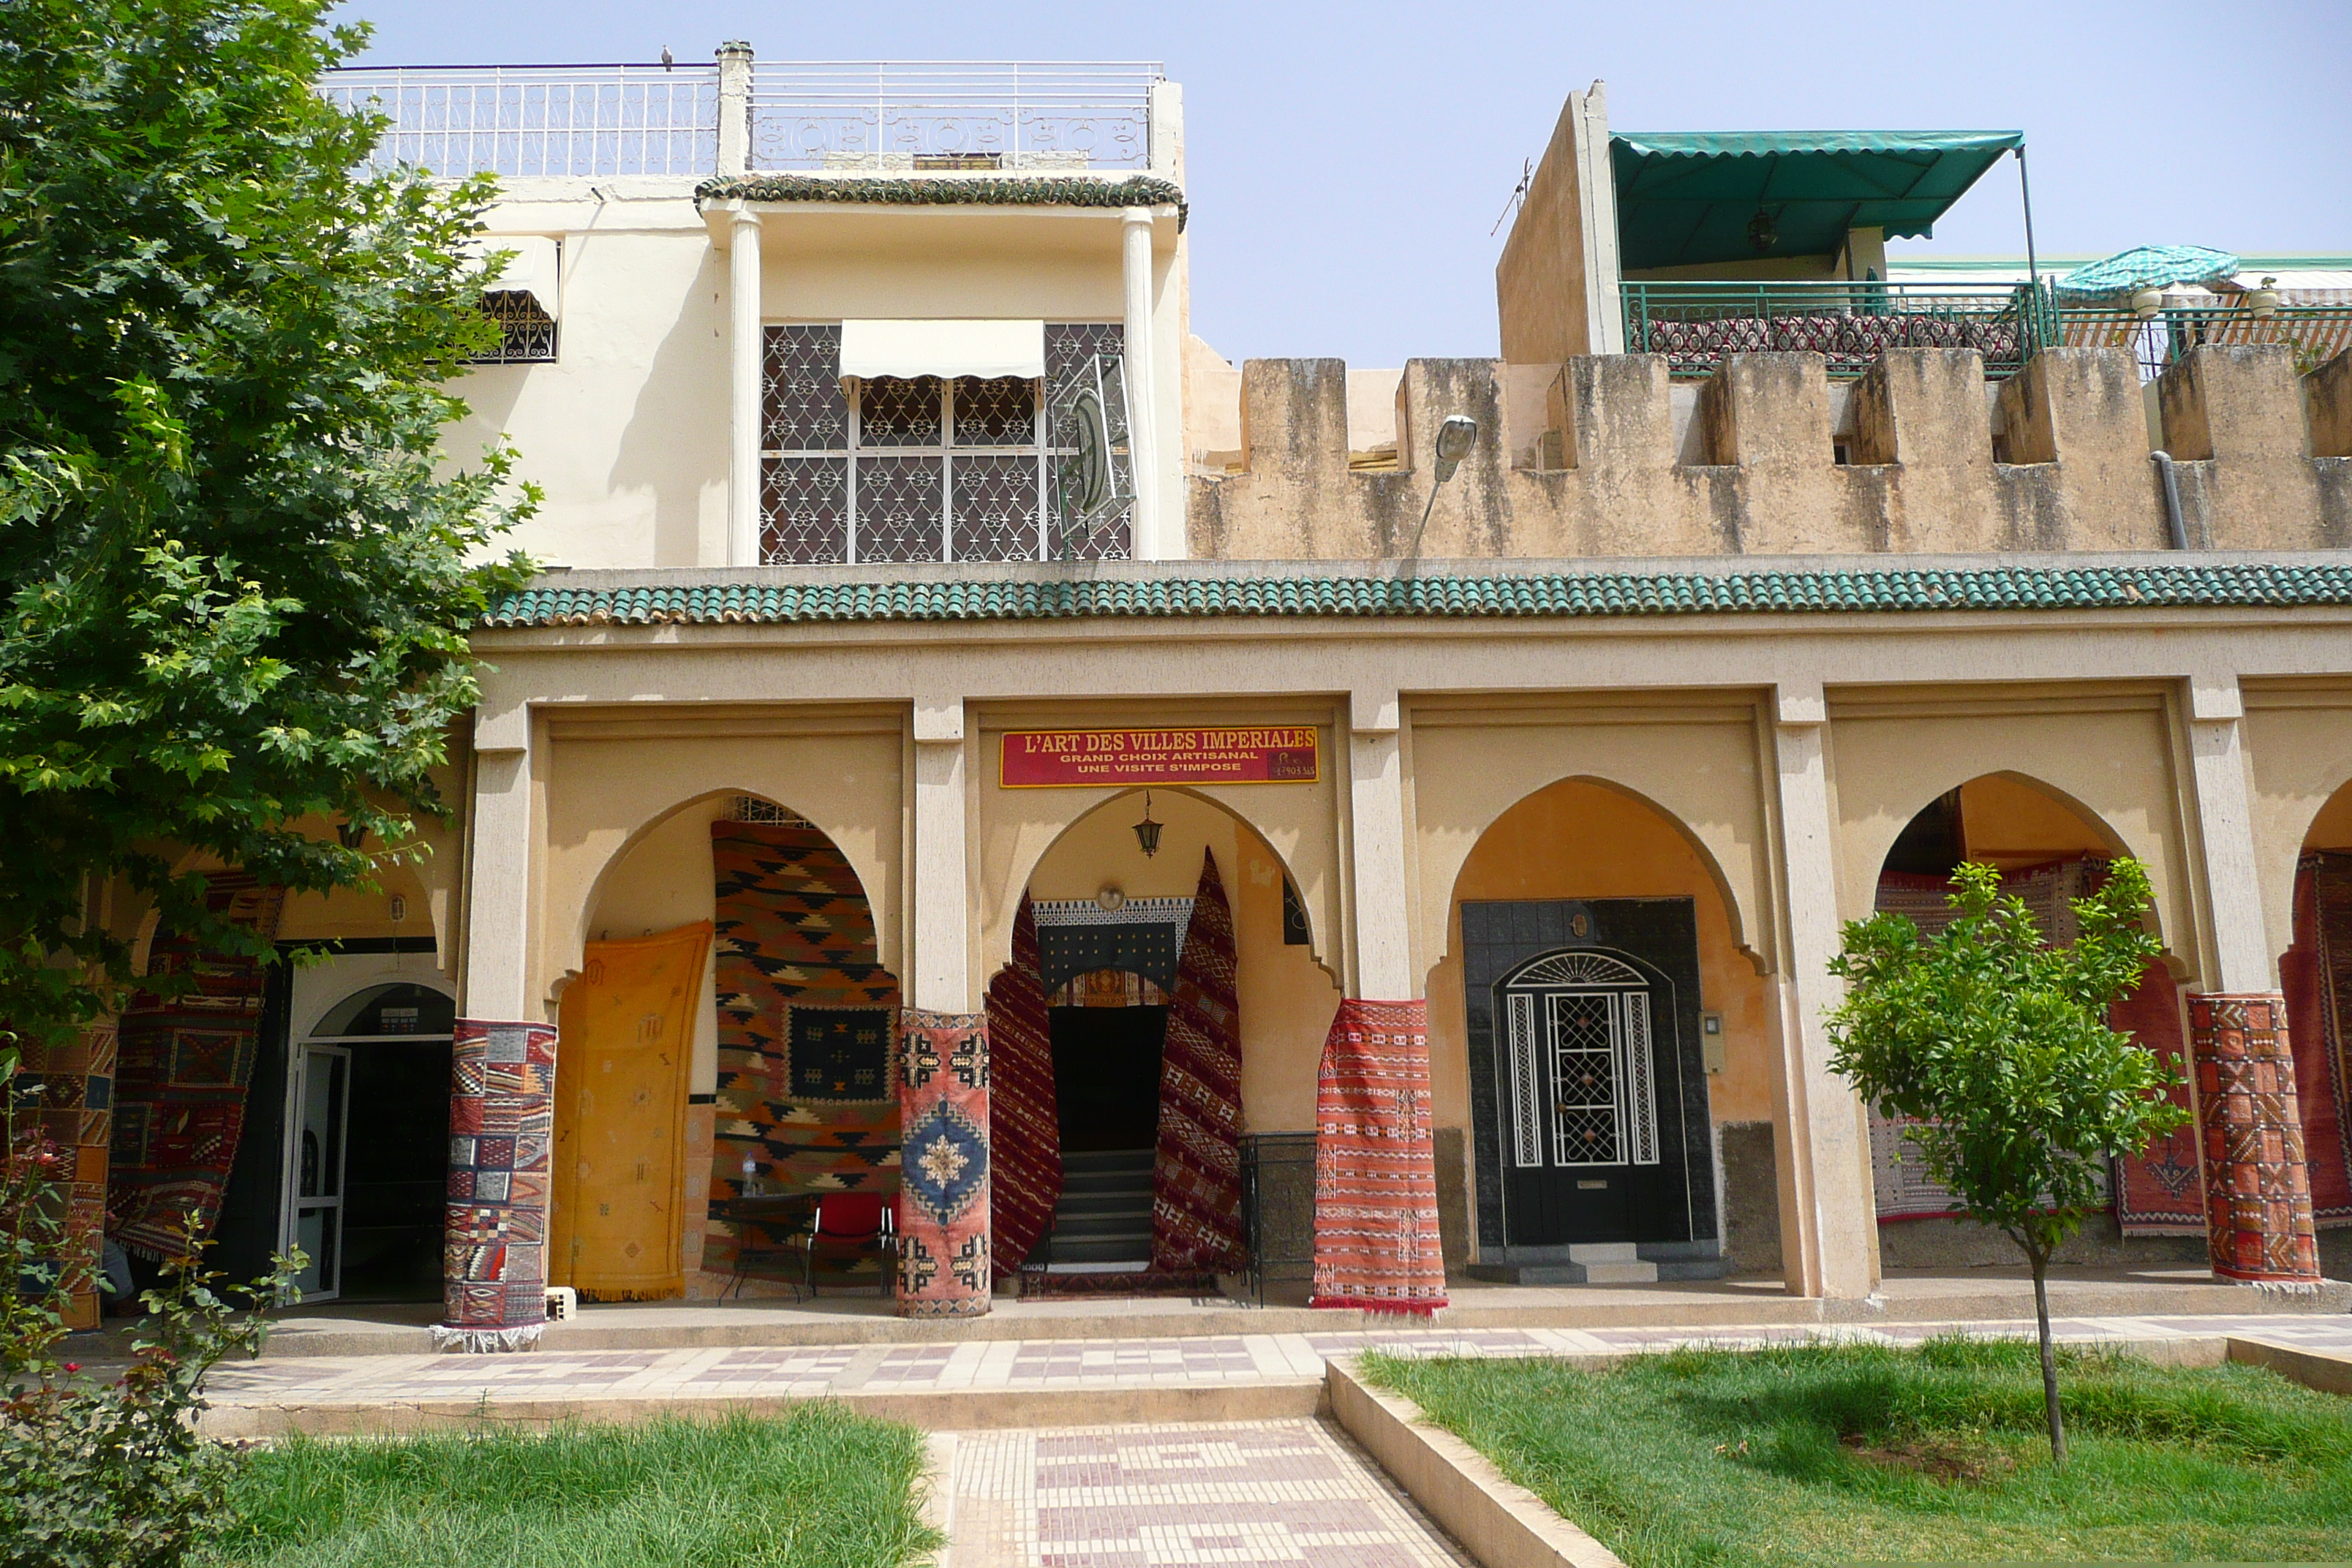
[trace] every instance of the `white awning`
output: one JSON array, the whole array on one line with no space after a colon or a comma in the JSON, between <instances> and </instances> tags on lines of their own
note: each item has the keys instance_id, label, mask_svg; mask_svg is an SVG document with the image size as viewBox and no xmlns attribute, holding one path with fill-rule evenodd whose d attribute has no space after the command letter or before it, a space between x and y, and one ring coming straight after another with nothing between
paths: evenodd
<instances>
[{"instance_id":1,"label":"white awning","mask_svg":"<svg viewBox=\"0 0 2352 1568\"><path fill-rule=\"evenodd\" d=\"M971 320L876 320L842 322L840 373L845 378L954 376L1041 378L1045 375L1043 321Z\"/></svg>"},{"instance_id":2,"label":"white awning","mask_svg":"<svg viewBox=\"0 0 2352 1568\"><path fill-rule=\"evenodd\" d=\"M537 236L492 235L480 237L469 248L477 255L509 252L499 275L487 291L528 293L551 320L559 319L560 289L559 286L560 249L557 239Z\"/></svg>"}]
</instances>

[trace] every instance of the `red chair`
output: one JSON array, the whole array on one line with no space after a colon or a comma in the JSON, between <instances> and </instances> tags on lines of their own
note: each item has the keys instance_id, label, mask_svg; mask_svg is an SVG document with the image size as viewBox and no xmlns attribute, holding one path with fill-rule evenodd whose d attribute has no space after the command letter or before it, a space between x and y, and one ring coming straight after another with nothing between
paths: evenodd
<instances>
[{"instance_id":1,"label":"red chair","mask_svg":"<svg viewBox=\"0 0 2352 1568\"><path fill-rule=\"evenodd\" d=\"M879 1251L882 1260L880 1293L887 1297L895 1286L898 1195L864 1192L844 1192L823 1194L811 1228L803 1234L803 1283L811 1298L816 1296L813 1271L814 1256L820 1247L859 1253L870 1247Z\"/></svg>"}]
</instances>

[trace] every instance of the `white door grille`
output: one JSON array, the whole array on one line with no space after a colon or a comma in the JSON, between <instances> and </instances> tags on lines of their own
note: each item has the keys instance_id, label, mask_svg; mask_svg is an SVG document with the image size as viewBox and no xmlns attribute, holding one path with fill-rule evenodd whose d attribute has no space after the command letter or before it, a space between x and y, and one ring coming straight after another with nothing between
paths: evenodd
<instances>
[{"instance_id":1,"label":"white door grille","mask_svg":"<svg viewBox=\"0 0 2352 1568\"><path fill-rule=\"evenodd\" d=\"M1650 999L1646 989L1555 989L1507 991L1505 997L1508 1095L1514 1165L1523 1169L1659 1164L1660 1157ZM1551 1136L1542 1133L1548 1110Z\"/></svg>"}]
</instances>

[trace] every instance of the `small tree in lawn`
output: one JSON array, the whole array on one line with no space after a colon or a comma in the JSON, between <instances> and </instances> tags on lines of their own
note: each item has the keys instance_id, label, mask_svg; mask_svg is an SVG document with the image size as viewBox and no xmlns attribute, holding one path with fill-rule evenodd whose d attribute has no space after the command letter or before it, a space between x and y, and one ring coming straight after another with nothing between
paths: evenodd
<instances>
[{"instance_id":1,"label":"small tree in lawn","mask_svg":"<svg viewBox=\"0 0 2352 1568\"><path fill-rule=\"evenodd\" d=\"M1939 935L1925 938L1910 919L1887 913L1845 926L1843 952L1829 968L1848 984L1848 996L1828 1020L1835 1069L1883 1113L1913 1119L1906 1134L1920 1148L1929 1174L1951 1192L1973 1219L2006 1233L2024 1252L2033 1282L2049 1435L2055 1464L2066 1461L2046 1291L2046 1269L2054 1250L2101 1201L2099 1173L2108 1159L2137 1153L2189 1118L2165 1097L2172 1080L2158 1056L2106 1025L2106 1007L2137 985L2158 945L2141 924L2151 897L2145 868L2129 858L2114 861L2099 891L2074 903L2080 932L2071 947L2048 946L2022 899L2000 896L1999 871L1982 864L1958 867L1948 900L1958 914Z\"/></svg>"}]
</instances>

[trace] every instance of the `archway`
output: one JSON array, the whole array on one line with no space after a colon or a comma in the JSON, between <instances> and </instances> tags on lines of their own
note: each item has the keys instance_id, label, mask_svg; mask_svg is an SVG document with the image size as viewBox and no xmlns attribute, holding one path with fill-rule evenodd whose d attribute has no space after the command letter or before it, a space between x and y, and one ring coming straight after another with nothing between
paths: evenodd
<instances>
[{"instance_id":1,"label":"archway","mask_svg":"<svg viewBox=\"0 0 2352 1568\"><path fill-rule=\"evenodd\" d=\"M875 914L861 874L830 835L784 803L738 788L698 795L641 825L604 867L582 907L584 942L562 991L564 1061L579 1063L593 1043L577 1036L600 974L595 961L709 922L710 956L684 1014L691 1038L676 1087L683 1104L674 1149L648 1153L670 1161L656 1197L675 1207L680 1289L688 1297L788 1294L798 1271L782 1242L824 1193L897 1191L899 1149L898 979L882 965ZM552 1282L593 1261L593 1237L551 1260ZM878 1256L833 1258L854 1279L878 1280ZM562 1204L567 1183L559 1178L551 1236L581 1238ZM557 1146L569 1148L562 1073L558 1074Z\"/></svg>"},{"instance_id":2,"label":"archway","mask_svg":"<svg viewBox=\"0 0 2352 1568\"><path fill-rule=\"evenodd\" d=\"M1093 1288L1152 1288L1151 1275L1181 1272L1171 1258L1232 1258L1239 1229L1239 1138L1312 1139L1316 1064L1339 996L1331 976L1315 961L1307 919L1283 858L1251 825L1220 802L1186 789L1137 789L1106 798L1061 830L1031 868L1011 961L990 983L999 1269L1028 1266L1024 1285L1061 1291L1094 1275ZM1312 1190L1268 1192L1267 1201L1311 1214Z\"/></svg>"},{"instance_id":3,"label":"archway","mask_svg":"<svg viewBox=\"0 0 2352 1568\"><path fill-rule=\"evenodd\" d=\"M2327 1278L2342 1279L2352 1267L2352 783L2346 783L2318 809L2303 838L2292 882L2292 942L2279 963L2321 1271Z\"/></svg>"},{"instance_id":4,"label":"archway","mask_svg":"<svg viewBox=\"0 0 2352 1568\"><path fill-rule=\"evenodd\" d=\"M1439 1142L1441 1211L1451 1255L1475 1232L1478 1276L1533 1283L1637 1281L1781 1269L1773 1170L1769 984L1741 943L1720 870L1681 823L1646 799L1608 780L1559 779L1523 797L1488 825L1466 855L1452 889L1446 956L1430 972L1429 993Z\"/></svg>"},{"instance_id":5,"label":"archway","mask_svg":"<svg viewBox=\"0 0 2352 1568\"><path fill-rule=\"evenodd\" d=\"M2095 891L2111 859L2132 852L2121 835L2080 802L2042 781L2013 771L1971 777L1929 799L1897 834L1880 865L1873 906L1878 913L1901 913L1931 933L1947 923L1951 874L1963 861L1993 866L2002 872L2003 891L2023 900L2047 942L2073 941L2073 902ZM2206 1259L2204 1203L2197 1133L2191 1124L2111 1171L2109 1212L2087 1224L2056 1258L2064 1266L2200 1264ZM2007 1237L1963 1219L1957 1200L1930 1179L1901 1124L1869 1111L1874 1193L1882 1268L1892 1269L2021 1265L2021 1256ZM2139 987L2110 1008L2110 1024L2162 1055L2185 1079L2187 1055L2177 966L2162 955L2149 964ZM2189 1105L2185 1083L2174 1098Z\"/></svg>"}]
</instances>

